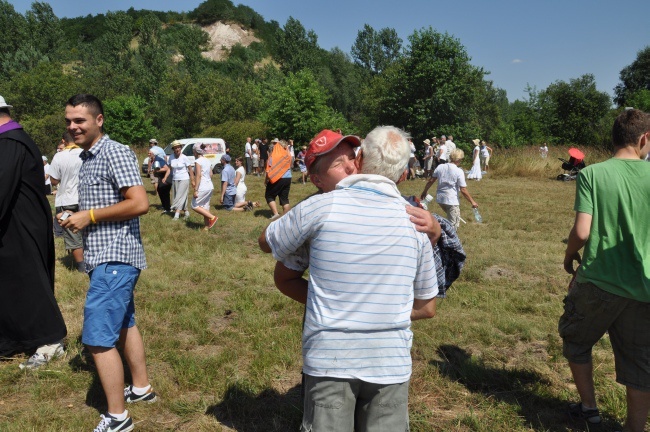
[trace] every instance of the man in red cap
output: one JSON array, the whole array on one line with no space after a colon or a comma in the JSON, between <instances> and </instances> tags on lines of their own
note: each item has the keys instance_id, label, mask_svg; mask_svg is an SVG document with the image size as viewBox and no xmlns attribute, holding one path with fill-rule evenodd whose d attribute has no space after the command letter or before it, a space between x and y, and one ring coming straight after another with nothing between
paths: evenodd
<instances>
[{"instance_id":1,"label":"man in red cap","mask_svg":"<svg viewBox=\"0 0 650 432\"><path fill-rule=\"evenodd\" d=\"M381 423L388 431L408 428L408 387L411 371L410 349L412 338L410 324L412 320L432 317L435 313L435 296L438 292L436 270L433 264L430 238L415 229L396 184L405 178L409 155L408 136L396 127L378 127L369 134L355 163L354 150L360 143L359 138L323 131L312 142L306 158L312 180L325 193L313 196L300 203L284 216L269 225L259 238L260 247L280 261L309 245L310 279L281 291L289 296L307 305L303 333L303 354L305 378L305 394L302 430L371 430ZM394 341L389 347L381 341ZM324 408L337 405L337 409Z\"/></svg>"}]
</instances>

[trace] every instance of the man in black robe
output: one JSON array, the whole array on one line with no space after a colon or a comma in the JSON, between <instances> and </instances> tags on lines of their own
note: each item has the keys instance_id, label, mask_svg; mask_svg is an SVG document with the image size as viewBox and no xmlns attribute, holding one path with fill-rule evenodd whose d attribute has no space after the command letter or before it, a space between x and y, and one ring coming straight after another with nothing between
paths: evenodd
<instances>
[{"instance_id":1,"label":"man in black robe","mask_svg":"<svg viewBox=\"0 0 650 432\"><path fill-rule=\"evenodd\" d=\"M2 152L0 159L0 299L0 356L5 357L15 352L36 350L35 354L22 364L21 368L35 369L63 353L62 339L66 336L67 332L63 318L54 296L54 266L55 258L51 207L43 192L43 165L39 149L19 124L11 119L9 109L13 108L0 95L0 148Z\"/></svg>"}]
</instances>

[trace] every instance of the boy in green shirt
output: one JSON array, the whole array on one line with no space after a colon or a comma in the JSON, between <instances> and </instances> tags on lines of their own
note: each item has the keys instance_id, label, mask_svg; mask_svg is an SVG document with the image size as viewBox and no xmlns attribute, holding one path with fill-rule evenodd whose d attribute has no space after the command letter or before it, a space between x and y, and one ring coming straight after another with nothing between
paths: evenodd
<instances>
[{"instance_id":1,"label":"boy in green shirt","mask_svg":"<svg viewBox=\"0 0 650 432\"><path fill-rule=\"evenodd\" d=\"M616 380L627 387L627 417L624 430L630 432L643 432L650 406L650 271L650 165L643 160L650 150L650 114L637 110L627 110L618 116L613 127L614 154L612 159L583 169L577 178L575 206L576 216L574 225L570 233L564 261L564 269L575 276L575 284L571 284L565 303L564 312L559 322L559 332L563 340L563 352L568 361L581 401L568 407L570 416L595 424L602 422L596 404L591 354L592 346L608 331L615 358ZM580 265L574 270L574 260ZM582 259L579 252L584 247Z\"/></svg>"}]
</instances>

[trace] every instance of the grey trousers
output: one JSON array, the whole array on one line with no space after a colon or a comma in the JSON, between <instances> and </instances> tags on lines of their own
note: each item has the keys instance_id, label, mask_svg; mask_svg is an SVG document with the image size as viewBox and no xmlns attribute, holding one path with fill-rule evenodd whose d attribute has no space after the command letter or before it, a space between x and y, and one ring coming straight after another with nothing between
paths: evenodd
<instances>
[{"instance_id":1,"label":"grey trousers","mask_svg":"<svg viewBox=\"0 0 650 432\"><path fill-rule=\"evenodd\" d=\"M187 200L189 188L189 179L187 180L173 180L173 198L172 209L175 209L176 212L187 211Z\"/></svg>"}]
</instances>

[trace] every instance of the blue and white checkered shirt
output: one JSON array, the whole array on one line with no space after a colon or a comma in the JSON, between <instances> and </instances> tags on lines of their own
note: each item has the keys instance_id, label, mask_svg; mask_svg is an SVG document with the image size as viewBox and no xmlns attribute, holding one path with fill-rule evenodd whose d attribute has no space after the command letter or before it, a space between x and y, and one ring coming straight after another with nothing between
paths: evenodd
<instances>
[{"instance_id":1,"label":"blue and white checkered shirt","mask_svg":"<svg viewBox=\"0 0 650 432\"><path fill-rule=\"evenodd\" d=\"M103 135L95 145L80 154L83 161L79 174L79 210L85 210L108 207L124 200L120 188L142 185L135 154L129 147L111 140L108 135ZM131 265L141 270L146 268L146 261L140 233L139 217L123 221L102 221L84 228L83 238L84 242L84 257L87 272L91 272L98 265L109 262L118 262Z\"/></svg>"}]
</instances>

